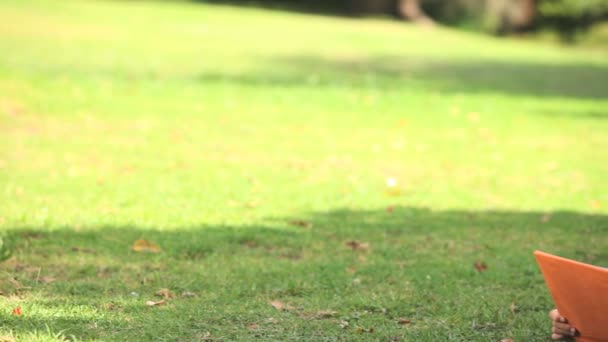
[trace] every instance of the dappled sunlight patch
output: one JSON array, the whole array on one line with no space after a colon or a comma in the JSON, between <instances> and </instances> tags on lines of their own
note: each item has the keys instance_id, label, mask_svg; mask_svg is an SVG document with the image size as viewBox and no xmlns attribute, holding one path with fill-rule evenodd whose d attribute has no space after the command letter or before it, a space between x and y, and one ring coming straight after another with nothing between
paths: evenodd
<instances>
[{"instance_id":1,"label":"dappled sunlight patch","mask_svg":"<svg viewBox=\"0 0 608 342\"><path fill-rule=\"evenodd\" d=\"M70 41L79 40L110 40L118 37L116 33L119 32L115 28L105 25L97 25L81 22L76 24L68 20L62 20L52 15L40 13L36 13L19 9L10 9L3 8L3 14L4 18L11 18L11 20L2 20L0 27L0 33L10 36L31 39L38 39L41 37Z\"/></svg>"}]
</instances>

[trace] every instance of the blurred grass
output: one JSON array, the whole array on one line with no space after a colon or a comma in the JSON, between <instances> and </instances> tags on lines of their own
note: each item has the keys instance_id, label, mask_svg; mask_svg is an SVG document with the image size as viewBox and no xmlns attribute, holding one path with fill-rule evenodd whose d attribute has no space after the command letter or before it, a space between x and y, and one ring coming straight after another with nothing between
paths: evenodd
<instances>
[{"instance_id":1,"label":"blurred grass","mask_svg":"<svg viewBox=\"0 0 608 342\"><path fill-rule=\"evenodd\" d=\"M156 2L10 1L0 3L0 52L0 89L0 228L16 237L14 257L0 265L0 334L25 339L52 339L53 335L82 339L121 340L270 339L361 340L542 340L550 334L545 314L552 304L530 253L536 248L601 265L608 264L607 174L608 140L608 50L570 48L527 41L503 40L444 29L429 30L390 21L345 19L200 4ZM143 256L128 250L134 240L144 238L160 244L163 253ZM179 296L164 307L145 307L159 288L169 288ZM352 251L345 243L351 240L370 243L369 251ZM295 309L279 313L268 304L279 299ZM488 271L477 274L472 265L476 260L488 263ZM414 321L405 327L394 322L403 316ZM324 309L337 312L327 319L316 314ZM23 316L8 315L15 306L23 307ZM386 179L396 179L396 188L387 189ZM184 299L183 292L193 292L197 297Z\"/></svg>"}]
</instances>

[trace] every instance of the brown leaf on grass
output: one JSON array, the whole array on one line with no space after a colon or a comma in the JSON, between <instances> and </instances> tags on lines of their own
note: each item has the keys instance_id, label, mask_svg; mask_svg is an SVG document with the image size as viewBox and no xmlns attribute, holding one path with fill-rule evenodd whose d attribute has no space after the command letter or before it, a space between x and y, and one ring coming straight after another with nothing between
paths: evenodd
<instances>
[{"instance_id":1,"label":"brown leaf on grass","mask_svg":"<svg viewBox=\"0 0 608 342\"><path fill-rule=\"evenodd\" d=\"M107 303L102 305L103 309L110 311L120 310L121 308L122 307L114 303Z\"/></svg>"},{"instance_id":2,"label":"brown leaf on grass","mask_svg":"<svg viewBox=\"0 0 608 342\"><path fill-rule=\"evenodd\" d=\"M252 240L245 240L247 241L243 241L242 244L249 248L254 248L258 247L258 243L256 241Z\"/></svg>"},{"instance_id":3,"label":"brown leaf on grass","mask_svg":"<svg viewBox=\"0 0 608 342\"><path fill-rule=\"evenodd\" d=\"M393 213L395 209L394 206L390 206L386 208L386 211L389 213Z\"/></svg>"},{"instance_id":4,"label":"brown leaf on grass","mask_svg":"<svg viewBox=\"0 0 608 342\"><path fill-rule=\"evenodd\" d=\"M54 282L56 279L54 277L48 276L43 276L39 278L38 277L38 282L43 283L41 284L46 284Z\"/></svg>"},{"instance_id":5,"label":"brown leaf on grass","mask_svg":"<svg viewBox=\"0 0 608 342\"><path fill-rule=\"evenodd\" d=\"M276 309L280 311L285 311L292 310L293 308L291 305L283 303L283 302L276 300L272 301L270 303L271 307L272 306Z\"/></svg>"},{"instance_id":6,"label":"brown leaf on grass","mask_svg":"<svg viewBox=\"0 0 608 342\"><path fill-rule=\"evenodd\" d=\"M478 272L482 272L486 271L488 267L485 262L483 262L476 261L473 265L476 271Z\"/></svg>"},{"instance_id":7,"label":"brown leaf on grass","mask_svg":"<svg viewBox=\"0 0 608 342\"><path fill-rule=\"evenodd\" d=\"M517 307L514 302L512 302L509 307L512 314L515 315L515 314Z\"/></svg>"},{"instance_id":8,"label":"brown leaf on grass","mask_svg":"<svg viewBox=\"0 0 608 342\"><path fill-rule=\"evenodd\" d=\"M196 297L196 294L192 292L188 291L185 291L180 295L185 298L189 298Z\"/></svg>"},{"instance_id":9,"label":"brown leaf on grass","mask_svg":"<svg viewBox=\"0 0 608 342\"><path fill-rule=\"evenodd\" d=\"M321 310L316 313L316 317L319 318L330 318L336 315L337 313L336 311L330 310Z\"/></svg>"},{"instance_id":10,"label":"brown leaf on grass","mask_svg":"<svg viewBox=\"0 0 608 342\"><path fill-rule=\"evenodd\" d=\"M91 254L96 254L96 251L92 249L78 247L74 246L75 247L71 247L71 251L76 252L86 253Z\"/></svg>"},{"instance_id":11,"label":"brown leaf on grass","mask_svg":"<svg viewBox=\"0 0 608 342\"><path fill-rule=\"evenodd\" d=\"M12 310L11 314L14 315L22 315L22 311L20 307L16 307Z\"/></svg>"},{"instance_id":12,"label":"brown leaf on grass","mask_svg":"<svg viewBox=\"0 0 608 342\"><path fill-rule=\"evenodd\" d=\"M139 239L134 242L131 248L133 251L140 252L158 253L162 251L161 250L159 246L147 240L141 239Z\"/></svg>"},{"instance_id":13,"label":"brown leaf on grass","mask_svg":"<svg viewBox=\"0 0 608 342\"><path fill-rule=\"evenodd\" d=\"M200 340L203 341L212 341L213 339L213 338L210 332L205 332L201 337L200 335Z\"/></svg>"},{"instance_id":14,"label":"brown leaf on grass","mask_svg":"<svg viewBox=\"0 0 608 342\"><path fill-rule=\"evenodd\" d=\"M546 223L550 221L551 217L551 215L549 214L543 214L545 215L541 216L540 222L542 223Z\"/></svg>"},{"instance_id":15,"label":"brown leaf on grass","mask_svg":"<svg viewBox=\"0 0 608 342\"><path fill-rule=\"evenodd\" d=\"M356 268L351 266L349 267L347 267L346 270L347 273L352 274L356 273Z\"/></svg>"},{"instance_id":16,"label":"brown leaf on grass","mask_svg":"<svg viewBox=\"0 0 608 342\"><path fill-rule=\"evenodd\" d=\"M253 323L249 324L247 326L248 331L249 330L257 330L259 326L257 325L259 324Z\"/></svg>"},{"instance_id":17,"label":"brown leaf on grass","mask_svg":"<svg viewBox=\"0 0 608 342\"><path fill-rule=\"evenodd\" d=\"M305 228L310 228L312 227L312 223L302 220L291 220L287 222L291 225L300 227Z\"/></svg>"},{"instance_id":18,"label":"brown leaf on grass","mask_svg":"<svg viewBox=\"0 0 608 342\"><path fill-rule=\"evenodd\" d=\"M159 289L155 294L157 296L161 297L165 300L168 300L174 298L175 296L170 290L166 288L161 288L163 289Z\"/></svg>"},{"instance_id":19,"label":"brown leaf on grass","mask_svg":"<svg viewBox=\"0 0 608 342\"><path fill-rule=\"evenodd\" d=\"M501 342L514 342L514 340L509 338L504 338L506 339L502 339Z\"/></svg>"},{"instance_id":20,"label":"brown leaf on grass","mask_svg":"<svg viewBox=\"0 0 608 342\"><path fill-rule=\"evenodd\" d=\"M146 305L151 307L156 306L162 305L166 303L165 299L158 301L146 301Z\"/></svg>"},{"instance_id":21,"label":"brown leaf on grass","mask_svg":"<svg viewBox=\"0 0 608 342\"><path fill-rule=\"evenodd\" d=\"M401 319L398 319L397 323L401 325L409 325L412 321L408 319L403 318L399 318Z\"/></svg>"},{"instance_id":22,"label":"brown leaf on grass","mask_svg":"<svg viewBox=\"0 0 608 342\"><path fill-rule=\"evenodd\" d=\"M347 321L342 320L342 321L339 322L339 326L343 329L347 328L349 326L349 322Z\"/></svg>"},{"instance_id":23,"label":"brown leaf on grass","mask_svg":"<svg viewBox=\"0 0 608 342\"><path fill-rule=\"evenodd\" d=\"M12 277L10 277L6 279L6 283L7 281L10 285L12 287L16 290L20 290L24 288L24 286L18 281L14 278Z\"/></svg>"},{"instance_id":24,"label":"brown leaf on grass","mask_svg":"<svg viewBox=\"0 0 608 342\"><path fill-rule=\"evenodd\" d=\"M365 251L369 249L369 243L354 241L356 240L351 240L353 241L348 241L346 244L346 246L350 247L352 250L357 251Z\"/></svg>"}]
</instances>

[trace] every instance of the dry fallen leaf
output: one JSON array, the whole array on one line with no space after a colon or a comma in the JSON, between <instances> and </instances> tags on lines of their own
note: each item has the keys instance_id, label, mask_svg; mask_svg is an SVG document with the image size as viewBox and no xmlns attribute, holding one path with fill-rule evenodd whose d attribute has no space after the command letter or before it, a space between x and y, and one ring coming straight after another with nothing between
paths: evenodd
<instances>
[{"instance_id":1,"label":"dry fallen leaf","mask_svg":"<svg viewBox=\"0 0 608 342\"><path fill-rule=\"evenodd\" d=\"M165 304L165 300L162 300L158 301L146 301L145 305L146 304L148 306L157 306Z\"/></svg>"},{"instance_id":2,"label":"dry fallen leaf","mask_svg":"<svg viewBox=\"0 0 608 342\"><path fill-rule=\"evenodd\" d=\"M143 252L156 253L161 252L161 250L159 246L149 241L143 239L139 239L134 242L131 248L134 251L139 252Z\"/></svg>"},{"instance_id":3,"label":"dry fallen leaf","mask_svg":"<svg viewBox=\"0 0 608 342\"><path fill-rule=\"evenodd\" d=\"M485 262L482 262L476 261L473 266L477 272L482 272L486 271L488 267L487 266Z\"/></svg>"},{"instance_id":4,"label":"dry fallen leaf","mask_svg":"<svg viewBox=\"0 0 608 342\"><path fill-rule=\"evenodd\" d=\"M337 314L337 312L332 310L321 310L316 313L316 317L321 318L330 318Z\"/></svg>"},{"instance_id":5,"label":"dry fallen leaf","mask_svg":"<svg viewBox=\"0 0 608 342\"><path fill-rule=\"evenodd\" d=\"M72 249L71 250L75 252L80 252L84 253L95 254L96 252L95 250L86 248L83 248L75 246L70 248Z\"/></svg>"},{"instance_id":6,"label":"dry fallen leaf","mask_svg":"<svg viewBox=\"0 0 608 342\"><path fill-rule=\"evenodd\" d=\"M213 338L210 332L207 332L205 333L200 337L201 341L212 341L213 339Z\"/></svg>"},{"instance_id":7,"label":"dry fallen leaf","mask_svg":"<svg viewBox=\"0 0 608 342\"><path fill-rule=\"evenodd\" d=\"M514 302L512 302L509 307L512 314L515 314L517 307Z\"/></svg>"},{"instance_id":8,"label":"dry fallen leaf","mask_svg":"<svg viewBox=\"0 0 608 342\"><path fill-rule=\"evenodd\" d=\"M112 311L113 310L118 310L122 308L118 305L114 303L107 303L102 305L102 307L106 310Z\"/></svg>"},{"instance_id":9,"label":"dry fallen leaf","mask_svg":"<svg viewBox=\"0 0 608 342\"><path fill-rule=\"evenodd\" d=\"M345 244L353 250L355 250L364 251L369 249L369 243L359 242L354 240L346 242L348 243Z\"/></svg>"},{"instance_id":10,"label":"dry fallen leaf","mask_svg":"<svg viewBox=\"0 0 608 342\"><path fill-rule=\"evenodd\" d=\"M390 206L386 208L386 211L389 213L393 213L395 208L392 206Z\"/></svg>"},{"instance_id":11,"label":"dry fallen leaf","mask_svg":"<svg viewBox=\"0 0 608 342\"><path fill-rule=\"evenodd\" d=\"M302 220L290 220L292 221L288 221L288 223L294 226L297 226L305 228L310 228L312 227L312 223Z\"/></svg>"},{"instance_id":12,"label":"dry fallen leaf","mask_svg":"<svg viewBox=\"0 0 608 342\"><path fill-rule=\"evenodd\" d=\"M292 310L293 308L291 305L283 303L283 302L276 300L272 301L270 303L271 307L272 306L276 309L280 311L287 310Z\"/></svg>"},{"instance_id":13,"label":"dry fallen leaf","mask_svg":"<svg viewBox=\"0 0 608 342\"><path fill-rule=\"evenodd\" d=\"M56 279L54 277L48 276L43 276L39 278L38 281L43 284L46 284L54 282Z\"/></svg>"},{"instance_id":14,"label":"dry fallen leaf","mask_svg":"<svg viewBox=\"0 0 608 342\"><path fill-rule=\"evenodd\" d=\"M347 328L349 326L349 322L347 321L342 320L341 322L340 320L339 326L343 329Z\"/></svg>"},{"instance_id":15,"label":"dry fallen leaf","mask_svg":"<svg viewBox=\"0 0 608 342\"><path fill-rule=\"evenodd\" d=\"M514 340L509 338L504 338L506 339L502 339L501 342L514 342Z\"/></svg>"},{"instance_id":16,"label":"dry fallen leaf","mask_svg":"<svg viewBox=\"0 0 608 342\"><path fill-rule=\"evenodd\" d=\"M256 330L258 328L258 324L254 323L249 324L247 325L247 329L252 330Z\"/></svg>"},{"instance_id":17,"label":"dry fallen leaf","mask_svg":"<svg viewBox=\"0 0 608 342\"><path fill-rule=\"evenodd\" d=\"M255 241L251 240L247 240L241 243L249 248L256 248L258 245L259 244Z\"/></svg>"},{"instance_id":18,"label":"dry fallen leaf","mask_svg":"<svg viewBox=\"0 0 608 342\"><path fill-rule=\"evenodd\" d=\"M12 315L22 315L22 311L20 307L17 307L12 310Z\"/></svg>"},{"instance_id":19,"label":"dry fallen leaf","mask_svg":"<svg viewBox=\"0 0 608 342\"><path fill-rule=\"evenodd\" d=\"M412 321L404 318L400 318L397 322L398 324L403 325L409 325L411 322Z\"/></svg>"},{"instance_id":20,"label":"dry fallen leaf","mask_svg":"<svg viewBox=\"0 0 608 342\"><path fill-rule=\"evenodd\" d=\"M185 298L197 297L196 296L196 294L192 292L188 291L184 291L181 296Z\"/></svg>"},{"instance_id":21,"label":"dry fallen leaf","mask_svg":"<svg viewBox=\"0 0 608 342\"><path fill-rule=\"evenodd\" d=\"M161 297L166 300L170 299L175 297L175 296L170 290L166 288L162 288L155 293L155 295Z\"/></svg>"}]
</instances>

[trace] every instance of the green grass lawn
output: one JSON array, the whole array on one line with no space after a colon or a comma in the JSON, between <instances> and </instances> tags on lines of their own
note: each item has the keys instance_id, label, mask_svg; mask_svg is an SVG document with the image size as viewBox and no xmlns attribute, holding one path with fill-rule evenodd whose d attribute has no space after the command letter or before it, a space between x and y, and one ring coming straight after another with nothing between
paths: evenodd
<instances>
[{"instance_id":1,"label":"green grass lawn","mask_svg":"<svg viewBox=\"0 0 608 342\"><path fill-rule=\"evenodd\" d=\"M608 265L608 49L567 47L522 40L508 40L443 29L426 29L388 20L336 18L193 3L161 2L7 0L0 2L0 227L13 243L13 257L0 264L0 340L46 340L65 339L119 341L275 340L484 341L548 341L549 333L548 311L553 305L531 252L538 249L598 265ZM138 253L130 248L140 238L159 245L160 253ZM161 288L172 292L163 305L147 306ZM10 314L19 306L22 315Z\"/></svg>"}]
</instances>

